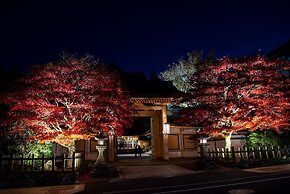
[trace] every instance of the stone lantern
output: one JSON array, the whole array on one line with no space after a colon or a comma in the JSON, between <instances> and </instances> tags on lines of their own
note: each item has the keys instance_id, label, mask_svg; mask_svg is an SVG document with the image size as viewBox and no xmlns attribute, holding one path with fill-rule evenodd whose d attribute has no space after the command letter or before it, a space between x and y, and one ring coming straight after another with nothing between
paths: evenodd
<instances>
[{"instance_id":1,"label":"stone lantern","mask_svg":"<svg viewBox=\"0 0 290 194\"><path fill-rule=\"evenodd\" d=\"M106 175L108 170L107 163L104 156L104 150L108 149L107 148L107 143L108 137L104 134L106 133L102 132L100 134L95 137L95 141L96 139L98 143L97 142L96 148L98 151L98 156L95 163L93 168L91 172L91 175L95 177L99 176L103 176Z\"/></svg>"},{"instance_id":2,"label":"stone lantern","mask_svg":"<svg viewBox=\"0 0 290 194\"><path fill-rule=\"evenodd\" d=\"M106 164L106 162L104 156L104 151L107 147L106 142L108 139L108 137L95 137L95 141L96 139L98 143L96 146L97 151L98 149L98 156L96 160L95 165L99 165Z\"/></svg>"}]
</instances>

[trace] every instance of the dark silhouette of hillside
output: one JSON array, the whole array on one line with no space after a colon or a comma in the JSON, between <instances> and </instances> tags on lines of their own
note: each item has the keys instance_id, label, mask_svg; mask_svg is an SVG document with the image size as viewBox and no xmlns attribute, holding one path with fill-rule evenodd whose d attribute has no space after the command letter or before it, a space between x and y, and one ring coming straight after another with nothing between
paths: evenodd
<instances>
[{"instance_id":1,"label":"dark silhouette of hillside","mask_svg":"<svg viewBox=\"0 0 290 194\"><path fill-rule=\"evenodd\" d=\"M109 67L112 71L116 71L118 72L125 87L126 88L127 88L129 92L132 97L172 97L179 92L173 85L171 82L164 81L160 80L154 71L153 70L147 79L146 75L141 71L128 73L123 71L114 64L109 66Z\"/></svg>"},{"instance_id":2,"label":"dark silhouette of hillside","mask_svg":"<svg viewBox=\"0 0 290 194\"><path fill-rule=\"evenodd\" d=\"M0 68L0 92L4 92L8 90L12 87L13 87L17 79L19 79L22 75L22 74L16 71L8 71L2 68Z\"/></svg>"},{"instance_id":3,"label":"dark silhouette of hillside","mask_svg":"<svg viewBox=\"0 0 290 194\"><path fill-rule=\"evenodd\" d=\"M288 40L288 41L276 49L272 51L268 54L267 55L266 57L269 58L275 58L290 59L290 40Z\"/></svg>"}]
</instances>

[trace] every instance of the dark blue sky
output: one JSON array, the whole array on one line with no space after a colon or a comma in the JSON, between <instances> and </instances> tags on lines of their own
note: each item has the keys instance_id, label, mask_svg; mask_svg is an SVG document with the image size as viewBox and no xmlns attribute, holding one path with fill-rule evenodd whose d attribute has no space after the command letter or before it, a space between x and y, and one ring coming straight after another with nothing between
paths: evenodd
<instances>
[{"instance_id":1,"label":"dark blue sky","mask_svg":"<svg viewBox=\"0 0 290 194\"><path fill-rule=\"evenodd\" d=\"M83 0L33 1L21 1L1 0L0 5L0 65L12 69L22 69L30 64L46 63L52 61L57 60L60 52L64 51L81 54L90 53L105 63L115 63L126 71L135 71L142 70L148 73L153 69L157 72L164 69L170 64L186 56L187 52L195 50L207 50L215 49L218 56L242 56L257 53L260 48L264 54L271 51L290 39L290 2L285 0L240 0L231 1L219 0L204 0L200 1L196 0L118 0L112 1L108 0L90 1Z\"/></svg>"}]
</instances>

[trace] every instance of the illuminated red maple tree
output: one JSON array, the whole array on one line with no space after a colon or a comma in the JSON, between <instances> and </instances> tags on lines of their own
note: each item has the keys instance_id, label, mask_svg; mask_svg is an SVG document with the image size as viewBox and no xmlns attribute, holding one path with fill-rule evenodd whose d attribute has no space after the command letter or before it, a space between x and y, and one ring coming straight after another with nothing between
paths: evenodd
<instances>
[{"instance_id":1,"label":"illuminated red maple tree","mask_svg":"<svg viewBox=\"0 0 290 194\"><path fill-rule=\"evenodd\" d=\"M11 126L11 131L28 131L31 133L30 140L56 142L61 145L68 148L70 157L75 149L75 140L82 139L89 139L102 131L109 133L112 132L119 134L123 132L123 128L131 126L133 111L133 105L129 97L124 90L118 77L115 73L108 71L105 66L95 61L89 56L78 58L71 56L64 56L59 62L42 65L34 66L30 74L20 81L20 86L17 91L10 94L6 94L4 98L5 103L10 105L8 116L2 124Z\"/></svg>"},{"instance_id":2,"label":"illuminated red maple tree","mask_svg":"<svg viewBox=\"0 0 290 194\"><path fill-rule=\"evenodd\" d=\"M237 60L227 58L211 63L200 63L196 64L196 71L189 81L193 89L185 94L178 100L187 106L181 112L181 116L177 122L187 125L202 127L202 133L208 134L212 136L219 135L223 135L226 139L226 147L230 149L230 138L233 132L241 130L248 130L252 131L259 130L273 130L280 132L283 130L289 130L289 111L290 107L289 98L289 88L290 84L289 77L289 61L269 60L259 56L259 57L241 59Z\"/></svg>"}]
</instances>

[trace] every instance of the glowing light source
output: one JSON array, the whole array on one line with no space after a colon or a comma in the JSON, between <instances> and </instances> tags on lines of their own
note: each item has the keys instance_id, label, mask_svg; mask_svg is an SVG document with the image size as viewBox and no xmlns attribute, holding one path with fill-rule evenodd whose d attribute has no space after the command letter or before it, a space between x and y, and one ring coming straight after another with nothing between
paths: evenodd
<instances>
[{"instance_id":1,"label":"glowing light source","mask_svg":"<svg viewBox=\"0 0 290 194\"><path fill-rule=\"evenodd\" d=\"M164 123L163 130L163 134L169 134L170 132L170 124L168 123Z\"/></svg>"},{"instance_id":2,"label":"glowing light source","mask_svg":"<svg viewBox=\"0 0 290 194\"><path fill-rule=\"evenodd\" d=\"M98 145L104 145L104 140L102 139L98 139Z\"/></svg>"},{"instance_id":3,"label":"glowing light source","mask_svg":"<svg viewBox=\"0 0 290 194\"><path fill-rule=\"evenodd\" d=\"M200 144L206 144L207 143L207 139L206 138L202 138L198 141L200 141Z\"/></svg>"}]
</instances>

